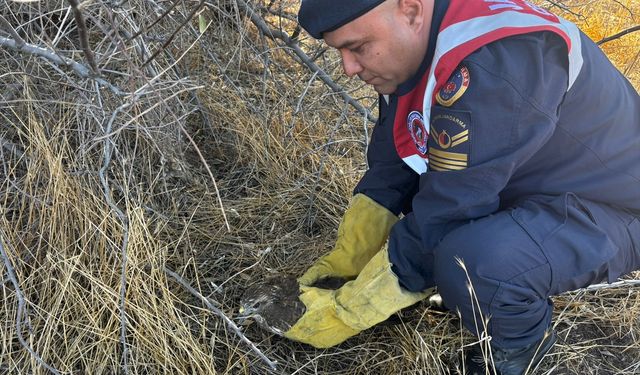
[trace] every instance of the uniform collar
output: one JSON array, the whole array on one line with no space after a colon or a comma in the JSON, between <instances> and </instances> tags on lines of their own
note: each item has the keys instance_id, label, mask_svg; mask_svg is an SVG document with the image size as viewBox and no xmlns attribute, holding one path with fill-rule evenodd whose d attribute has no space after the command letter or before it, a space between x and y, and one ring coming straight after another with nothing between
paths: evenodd
<instances>
[{"instance_id":1,"label":"uniform collar","mask_svg":"<svg viewBox=\"0 0 640 375\"><path fill-rule=\"evenodd\" d=\"M436 43L442 21L449 5L449 0L435 0L431 26L427 51L423 60L417 72L413 77L399 85L394 95L401 96L406 94L413 90L429 67L433 58L435 51Z\"/></svg>"}]
</instances>

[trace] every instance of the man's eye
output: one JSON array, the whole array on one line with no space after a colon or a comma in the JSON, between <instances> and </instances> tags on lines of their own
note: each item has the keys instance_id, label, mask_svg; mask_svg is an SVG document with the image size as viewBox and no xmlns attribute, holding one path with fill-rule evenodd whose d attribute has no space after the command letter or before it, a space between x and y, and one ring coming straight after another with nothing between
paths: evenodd
<instances>
[{"instance_id":1,"label":"man's eye","mask_svg":"<svg viewBox=\"0 0 640 375\"><path fill-rule=\"evenodd\" d=\"M358 54L362 53L364 50L364 44L361 44L351 49L352 52Z\"/></svg>"}]
</instances>

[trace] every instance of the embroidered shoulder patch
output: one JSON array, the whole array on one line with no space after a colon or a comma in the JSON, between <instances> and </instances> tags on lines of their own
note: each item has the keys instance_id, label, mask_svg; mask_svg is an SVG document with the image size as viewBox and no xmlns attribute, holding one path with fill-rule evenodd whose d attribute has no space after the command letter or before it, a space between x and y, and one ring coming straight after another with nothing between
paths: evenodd
<instances>
[{"instance_id":1,"label":"embroidered shoulder patch","mask_svg":"<svg viewBox=\"0 0 640 375\"><path fill-rule=\"evenodd\" d=\"M462 66L453 73L449 79L436 95L436 101L443 106L448 107L454 104L466 91L470 83L470 75L467 66Z\"/></svg>"},{"instance_id":2,"label":"embroidered shoulder patch","mask_svg":"<svg viewBox=\"0 0 640 375\"><path fill-rule=\"evenodd\" d=\"M407 119L407 124L409 133L419 153L423 158L427 153L427 141L429 134L425 126L423 118L422 113L418 111L412 111L409 115Z\"/></svg>"},{"instance_id":3,"label":"embroidered shoulder patch","mask_svg":"<svg viewBox=\"0 0 640 375\"><path fill-rule=\"evenodd\" d=\"M462 170L467 168L469 164L471 131L470 126L471 117L470 112L464 111L456 111L442 108L434 107L432 111L428 149L429 169L436 171L443 171Z\"/></svg>"}]
</instances>

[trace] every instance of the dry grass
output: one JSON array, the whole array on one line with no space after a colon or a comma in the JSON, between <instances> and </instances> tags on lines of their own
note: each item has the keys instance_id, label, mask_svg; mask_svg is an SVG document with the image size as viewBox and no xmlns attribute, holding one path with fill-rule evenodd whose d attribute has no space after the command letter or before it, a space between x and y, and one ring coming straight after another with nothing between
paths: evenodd
<instances>
[{"instance_id":1,"label":"dry grass","mask_svg":"<svg viewBox=\"0 0 640 375\"><path fill-rule=\"evenodd\" d=\"M246 285L275 274L299 274L332 244L338 223L353 186L365 168L364 154L368 129L362 117L292 59L286 49L259 34L233 0L212 0L201 14L209 29L201 36L194 21L179 31L168 48L144 68L141 64L172 35L198 1L178 2L172 13L134 40L128 39L142 23L148 25L173 2L134 0L122 3L86 2L82 9L89 24L91 44L105 79L122 89L139 95L120 96L46 60L0 47L0 178L0 241L7 257L1 267L3 278L0 336L0 374L48 373L44 363L64 374L157 373L184 374L265 374L270 370L226 324L164 272L164 267L174 270L233 319L239 298ZM243 330L269 358L280 363L276 373L299 374L443 374L462 343L472 342L454 315L437 313L421 305L400 315L404 324L375 327L334 349L316 350L266 333L251 324ZM546 372L565 374L631 374L640 372L639 301L637 290L623 288L597 292L582 292L556 298L560 345ZM28 43L45 46L82 62L75 23L65 20L67 3L59 0L30 3L9 2L0 12ZM341 76L337 57L329 51L316 60L368 108L376 105L374 93ZM606 45L609 54L638 49L638 33ZM616 62L638 84L637 56L624 52ZM583 8L592 23L599 19L592 10L609 9L615 3L602 0ZM294 24L281 17L267 16L272 25L293 32ZM303 47L312 55L323 46L300 36ZM615 31L637 21L637 16L615 23L603 22ZM296 1L275 1L272 9L292 9ZM640 15L637 1L626 5Z\"/></svg>"}]
</instances>

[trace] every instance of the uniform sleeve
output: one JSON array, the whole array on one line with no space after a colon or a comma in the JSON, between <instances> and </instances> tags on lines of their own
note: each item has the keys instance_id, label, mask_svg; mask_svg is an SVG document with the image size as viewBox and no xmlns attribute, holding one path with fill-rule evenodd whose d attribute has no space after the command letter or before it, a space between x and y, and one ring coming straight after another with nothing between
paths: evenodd
<instances>
[{"instance_id":1,"label":"uniform sleeve","mask_svg":"<svg viewBox=\"0 0 640 375\"><path fill-rule=\"evenodd\" d=\"M369 168L359 182L354 190L354 194L363 193L392 212L397 215L401 212L407 213L411 208L411 199L417 190L419 176L398 156L393 139L393 115L390 111L384 98L380 97L379 119L373 130L367 153Z\"/></svg>"},{"instance_id":2,"label":"uniform sleeve","mask_svg":"<svg viewBox=\"0 0 640 375\"><path fill-rule=\"evenodd\" d=\"M566 46L552 33L536 33L522 36L512 37L487 45L466 58L450 79L451 85L442 90L438 105L432 108L430 120L429 155L429 171L420 176L419 189L412 202L413 214L402 219L392 230L389 245L390 257L395 271L404 287L410 290L422 290L433 285L430 276L430 264L433 251L437 251L437 244L450 232L474 219L489 215L500 209L506 203L501 201L501 192L512 179L517 179L518 168L540 149L556 130L559 108L567 88L568 80ZM468 80L464 86L465 75Z\"/></svg>"}]
</instances>

